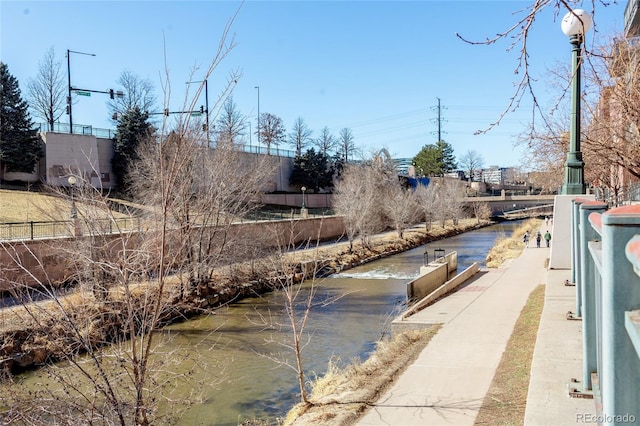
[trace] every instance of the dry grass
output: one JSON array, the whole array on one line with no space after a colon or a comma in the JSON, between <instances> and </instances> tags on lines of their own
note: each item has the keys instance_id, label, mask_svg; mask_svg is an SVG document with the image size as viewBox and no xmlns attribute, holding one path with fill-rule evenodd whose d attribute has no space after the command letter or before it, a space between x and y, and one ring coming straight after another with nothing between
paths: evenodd
<instances>
[{"instance_id":1,"label":"dry grass","mask_svg":"<svg viewBox=\"0 0 640 426\"><path fill-rule=\"evenodd\" d=\"M16 190L4 190L0 189L0 223L13 222L47 221L68 220L71 207L71 200L51 194ZM127 218L127 215L114 211L110 213L117 218ZM129 205L140 209L145 207L133 203L129 203L118 200L119 203ZM81 201L76 200L77 207L79 212L83 212L83 205ZM108 212L103 212L104 218L108 217ZM91 211L95 213L95 208Z\"/></svg>"},{"instance_id":2,"label":"dry grass","mask_svg":"<svg viewBox=\"0 0 640 426\"><path fill-rule=\"evenodd\" d=\"M436 325L428 329L408 331L398 335L393 340L380 342L375 352L363 363L354 363L341 370L333 364L329 365L327 373L313 383L313 388L310 398L311 404L307 406L300 404L290 410L284 425L323 425L329 423L333 425L351 425L373 403L416 358L442 326Z\"/></svg>"},{"instance_id":3,"label":"dry grass","mask_svg":"<svg viewBox=\"0 0 640 426\"><path fill-rule=\"evenodd\" d=\"M542 221L539 219L530 219L514 231L511 236L497 240L493 247L488 254L486 258L486 266L489 268L499 268L507 259L514 259L520 256L525 247L525 243L523 241L523 236L526 231L529 231L530 235L534 236L536 231L540 228Z\"/></svg>"},{"instance_id":4,"label":"dry grass","mask_svg":"<svg viewBox=\"0 0 640 426\"><path fill-rule=\"evenodd\" d=\"M71 207L70 202L53 196L41 193L15 190L0 190L0 222L44 221L55 220L56 212L63 212L67 217Z\"/></svg>"},{"instance_id":5,"label":"dry grass","mask_svg":"<svg viewBox=\"0 0 640 426\"><path fill-rule=\"evenodd\" d=\"M475 425L523 425L530 375L531 363L540 319L544 303L545 285L540 285L532 292L515 325L514 330L507 345L497 369L492 382L476 419Z\"/></svg>"}]
</instances>

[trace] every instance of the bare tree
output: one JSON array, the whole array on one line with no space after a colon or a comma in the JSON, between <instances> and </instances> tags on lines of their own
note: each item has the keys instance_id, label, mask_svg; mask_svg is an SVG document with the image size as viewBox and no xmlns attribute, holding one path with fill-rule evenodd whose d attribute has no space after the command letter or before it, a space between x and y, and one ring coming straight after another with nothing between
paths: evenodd
<instances>
[{"instance_id":1,"label":"bare tree","mask_svg":"<svg viewBox=\"0 0 640 426\"><path fill-rule=\"evenodd\" d=\"M364 166L357 166L353 165L345 168L341 177L335 187L333 206L336 213L344 218L345 224L345 229L349 243L349 251L353 252L353 245L357 237L364 216L369 215L374 206L365 198L367 195L367 183L364 178Z\"/></svg>"},{"instance_id":2,"label":"bare tree","mask_svg":"<svg viewBox=\"0 0 640 426\"><path fill-rule=\"evenodd\" d=\"M381 199L384 207L385 214L398 234L398 238L403 238L407 226L415 222L418 205L414 191L402 188L399 182L396 184L389 185L386 192Z\"/></svg>"},{"instance_id":3,"label":"bare tree","mask_svg":"<svg viewBox=\"0 0 640 426\"><path fill-rule=\"evenodd\" d=\"M615 36L600 46L590 58L590 67L586 67L585 77L588 82L582 101L584 108L581 142L581 150L585 164L585 181L604 188L616 199L632 180L640 179L640 164L637 160L640 154L638 131L639 114L636 100L639 93L640 81L638 70L638 46L620 36ZM564 99L562 106L545 117L545 126L531 126L526 134L522 135L519 143L527 146L529 152L528 165L534 169L534 183L545 192L552 192L561 186L566 157L569 146L568 112L568 99ZM571 71L564 65L553 70L552 88L563 92L571 80Z\"/></svg>"},{"instance_id":4,"label":"bare tree","mask_svg":"<svg viewBox=\"0 0 640 426\"><path fill-rule=\"evenodd\" d=\"M438 207L438 187L433 177L432 181L426 186L419 184L416 190L416 195L417 201L423 213L425 221L425 228L429 230L436 215L436 210Z\"/></svg>"},{"instance_id":5,"label":"bare tree","mask_svg":"<svg viewBox=\"0 0 640 426\"><path fill-rule=\"evenodd\" d=\"M262 163L241 158L232 150L203 148L203 129L185 113L170 133L165 121L159 131L159 141L149 140L141 146L141 159L132 171L134 193L142 205L118 214L111 209L111 202L101 190L87 183L93 171L74 168L67 172L78 181L69 194L58 188L60 198L71 195L77 214L71 223L73 233L84 237L56 243L46 259L39 259L32 253L25 255L21 244L3 245L4 250L12 257L11 269L21 271L27 278L13 280L14 288L30 287L49 299L45 303L23 304L21 321L32 324L33 338L49 342L49 350L74 368L65 369L52 365L47 371L61 387L42 387L27 393L13 392L2 404L3 420L34 424L83 422L89 424L134 424L175 423L187 397L173 394L179 381L196 391L201 386L190 372L174 367L189 365L190 350L162 354L160 328L177 315L201 311L198 302L185 306L186 301L202 300L216 293L212 275L215 267L246 256L230 223L254 207L253 198L270 172L271 158ZM45 261L59 262L72 273L79 289L67 297L53 291L56 285L43 274ZM206 77L213 72L235 44L227 38L232 19L228 23ZM161 401L172 408L161 412L156 408ZM185 112L196 102L197 96L184 107Z\"/></svg>"},{"instance_id":6,"label":"bare tree","mask_svg":"<svg viewBox=\"0 0 640 426\"><path fill-rule=\"evenodd\" d=\"M272 145L278 146L281 143L285 141L286 135L286 130L281 118L271 113L266 112L260 114L260 128L258 129L258 133L260 142L266 145L268 156L270 153L270 149Z\"/></svg>"},{"instance_id":7,"label":"bare tree","mask_svg":"<svg viewBox=\"0 0 640 426\"><path fill-rule=\"evenodd\" d=\"M474 150L468 150L461 156L458 162L468 176L469 181L470 183L473 179L474 172L482 169L484 164L484 160L481 154Z\"/></svg>"},{"instance_id":8,"label":"bare tree","mask_svg":"<svg viewBox=\"0 0 640 426\"><path fill-rule=\"evenodd\" d=\"M319 136L314 140L314 144L318 149L318 151L328 156L337 146L337 142L335 138L331 133L328 127L325 126L321 131Z\"/></svg>"},{"instance_id":9,"label":"bare tree","mask_svg":"<svg viewBox=\"0 0 640 426\"><path fill-rule=\"evenodd\" d=\"M233 145L238 143L238 139L243 135L246 129L247 125L245 117L239 111L232 97L229 97L225 103L218 118L216 131L218 136L218 144L229 145L233 146Z\"/></svg>"},{"instance_id":10,"label":"bare tree","mask_svg":"<svg viewBox=\"0 0 640 426\"><path fill-rule=\"evenodd\" d=\"M569 144L569 136L565 123L569 122L561 119L558 113L556 116L548 119L548 126L544 129L540 127L531 126L527 134L522 135L517 144L525 145L528 149L527 157L525 160L531 170L530 175L533 184L537 187L541 188L541 193L552 193L558 190L562 184L564 169L564 164Z\"/></svg>"},{"instance_id":11,"label":"bare tree","mask_svg":"<svg viewBox=\"0 0 640 426\"><path fill-rule=\"evenodd\" d=\"M272 258L272 271L275 276L274 289L281 295L286 314L284 322L263 318L260 326L288 330L288 337L284 340L279 340L272 337L267 339L267 343L274 344L278 347L284 349L285 353L279 352L266 354L258 353L280 365L284 365L294 371L300 394L300 399L303 404L309 404L307 388L307 381L303 358L303 351L311 339L311 335L306 330L312 310L316 303L314 300L317 290L316 278L318 266L318 261L297 261L288 256L289 252L297 248L294 242L295 232L292 221L291 238L287 242L281 241L281 237L276 237L279 243L279 250ZM317 260L317 244L315 249L307 247L306 252L316 252L309 257ZM289 358L291 353L295 359L292 363Z\"/></svg>"},{"instance_id":12,"label":"bare tree","mask_svg":"<svg viewBox=\"0 0 640 426\"><path fill-rule=\"evenodd\" d=\"M447 218L448 219L452 220L453 224L457 225L459 219L463 217L462 198L464 195L464 184L458 179L443 178L438 191L439 210L442 222L442 227L445 227Z\"/></svg>"},{"instance_id":13,"label":"bare tree","mask_svg":"<svg viewBox=\"0 0 640 426\"><path fill-rule=\"evenodd\" d=\"M307 126L302 117L298 117L294 122L293 126L292 131L289 135L289 144L295 148L296 156L302 155L303 150L307 147L311 139L312 130Z\"/></svg>"},{"instance_id":14,"label":"bare tree","mask_svg":"<svg viewBox=\"0 0 640 426\"><path fill-rule=\"evenodd\" d=\"M371 235L383 229L385 225L385 220L383 208L380 201L391 181L398 178L390 173L379 163L373 163L362 165L348 165L336 185L334 196L334 208L337 214L343 216L345 221L345 227L350 245L350 251L353 251L353 244L356 238L360 238L364 247L369 247L369 239Z\"/></svg>"},{"instance_id":15,"label":"bare tree","mask_svg":"<svg viewBox=\"0 0 640 426\"><path fill-rule=\"evenodd\" d=\"M350 157L351 159L355 152L356 148L352 131L348 128L344 128L340 130L338 142L338 150L344 163L348 163Z\"/></svg>"},{"instance_id":16,"label":"bare tree","mask_svg":"<svg viewBox=\"0 0 640 426\"><path fill-rule=\"evenodd\" d=\"M153 84L149 79L145 79L139 76L130 70L124 70L116 82L124 89L121 96L116 96L108 102L108 108L114 120L117 120L117 117L134 108L137 107L143 112L154 112L157 100L155 94L155 88Z\"/></svg>"},{"instance_id":17,"label":"bare tree","mask_svg":"<svg viewBox=\"0 0 640 426\"><path fill-rule=\"evenodd\" d=\"M64 114L66 106L66 89L65 80L61 70L62 62L56 60L54 48L50 47L43 59L39 64L38 73L34 79L29 79L27 86L27 95L30 106L34 113L34 116L41 118L48 124L50 130L53 130L55 122Z\"/></svg>"},{"instance_id":18,"label":"bare tree","mask_svg":"<svg viewBox=\"0 0 640 426\"><path fill-rule=\"evenodd\" d=\"M491 209L488 203L480 200L474 200L470 203L471 205L471 209L475 218L476 218L478 223L482 221L487 220L491 217L492 213Z\"/></svg>"},{"instance_id":19,"label":"bare tree","mask_svg":"<svg viewBox=\"0 0 640 426\"><path fill-rule=\"evenodd\" d=\"M630 40L620 36L613 36L610 42L604 44L600 47L601 55L591 61L595 64L593 72L587 73L587 79L595 93L585 100L586 109L591 119L583 138L584 161L591 166L585 168L585 180L605 188L612 196L612 203L619 203L619 194L627 189L629 185L640 180L640 110L637 99L640 94L640 48L635 40Z\"/></svg>"},{"instance_id":20,"label":"bare tree","mask_svg":"<svg viewBox=\"0 0 640 426\"><path fill-rule=\"evenodd\" d=\"M547 10L552 8L554 20L558 19L582 3L577 1L555 0L532 0L529 6L522 8L514 13L515 22L503 31L499 31L495 35L480 41L469 40L460 34L456 34L460 39L473 45L493 45L500 42L507 43L506 51L517 50L519 53L513 75L518 75L520 79L515 84L516 89L498 118L482 130L478 130L477 133L484 133L496 127L508 113L519 108L521 102L525 96L530 96L532 103L532 116L541 118L540 122L545 123L547 106L539 103L536 89L534 85L536 78L531 75L530 60L530 55L528 51L528 39L536 21L536 17ZM611 5L611 1L603 0L592 0L586 3L590 4L594 22L594 32L598 31L597 24L598 11ZM584 64L589 64L592 56L591 50L587 48L585 52ZM566 85L564 92L566 93L569 85Z\"/></svg>"}]
</instances>

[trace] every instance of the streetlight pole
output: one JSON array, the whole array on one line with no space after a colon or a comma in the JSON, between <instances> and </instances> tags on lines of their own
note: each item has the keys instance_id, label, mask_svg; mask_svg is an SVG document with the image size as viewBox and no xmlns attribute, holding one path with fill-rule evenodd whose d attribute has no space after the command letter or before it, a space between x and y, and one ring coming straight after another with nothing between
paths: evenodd
<instances>
[{"instance_id":1,"label":"streetlight pole","mask_svg":"<svg viewBox=\"0 0 640 426\"><path fill-rule=\"evenodd\" d=\"M90 56L96 56L95 54L76 51L71 50L67 49L67 57L68 79L68 88L67 107L67 111L69 115L69 133L72 134L73 132L72 107L72 91L70 71L70 53L74 53L79 54Z\"/></svg>"},{"instance_id":2,"label":"streetlight pole","mask_svg":"<svg viewBox=\"0 0 640 426\"><path fill-rule=\"evenodd\" d=\"M71 200L71 210L70 215L71 219L75 220L77 217L77 209L75 204L74 191L74 187L77 182L77 180L75 176L72 175L68 177L68 182L70 186Z\"/></svg>"},{"instance_id":3,"label":"streetlight pole","mask_svg":"<svg viewBox=\"0 0 640 426\"><path fill-rule=\"evenodd\" d=\"M206 116L205 120L207 140L207 145L210 149L210 141L209 124L208 91L208 79L204 79L206 80L194 81L190 81L185 83L187 84L194 83L200 83L204 82L205 84L205 112Z\"/></svg>"},{"instance_id":4,"label":"streetlight pole","mask_svg":"<svg viewBox=\"0 0 640 426\"><path fill-rule=\"evenodd\" d=\"M305 191L308 189L304 186L301 187L302 195L301 215L303 219L307 219L308 217L308 210L306 206L305 199Z\"/></svg>"},{"instance_id":5,"label":"streetlight pole","mask_svg":"<svg viewBox=\"0 0 640 426\"><path fill-rule=\"evenodd\" d=\"M253 88L257 89L257 122L258 126L257 133L257 137L258 151L259 149L261 140L260 135L261 128L260 123L260 89L258 85Z\"/></svg>"},{"instance_id":6,"label":"streetlight pole","mask_svg":"<svg viewBox=\"0 0 640 426\"><path fill-rule=\"evenodd\" d=\"M563 18L561 25L562 31L569 37L572 48L572 99L569 149L565 166L564 183L561 191L563 195L586 194L586 189L584 182L584 164L580 147L580 124L581 114L580 110L581 96L581 46L585 35L591 27L592 20L589 14L581 9L575 9L566 14Z\"/></svg>"}]
</instances>

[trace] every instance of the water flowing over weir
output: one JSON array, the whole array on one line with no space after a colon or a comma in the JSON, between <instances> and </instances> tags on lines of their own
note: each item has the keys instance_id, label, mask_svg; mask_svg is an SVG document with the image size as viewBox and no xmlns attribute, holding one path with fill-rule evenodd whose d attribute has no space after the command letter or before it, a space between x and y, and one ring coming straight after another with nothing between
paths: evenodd
<instances>
[{"instance_id":1,"label":"water flowing over weir","mask_svg":"<svg viewBox=\"0 0 640 426\"><path fill-rule=\"evenodd\" d=\"M286 327L289 321L284 307L282 294L275 292L258 297L246 299L208 315L170 326L163 330L161 346L163 352L182 351L186 348L199 366L195 374L196 380L202 382L200 399L193 397L193 405L188 407L179 424L187 425L237 425L248 419L259 418L272 420L285 414L299 399L295 372L291 368L273 360L295 362L294 354L277 343L287 341L290 337ZM406 283L416 277L423 262L426 248L430 261L435 249L458 252L458 270L463 270L475 261L484 266L484 259L497 237L508 235L519 224L511 222L501 224L462 234L348 270L319 281L307 329L310 339L303 352L306 374L308 379L323 375L331 359L341 367L355 360L364 360L375 348L376 342L389 333L391 320L406 306ZM179 398L192 393L188 385L181 390L178 385L173 396ZM344 296L333 303L324 304L320 302L340 295ZM38 373L24 374L27 380Z\"/></svg>"}]
</instances>

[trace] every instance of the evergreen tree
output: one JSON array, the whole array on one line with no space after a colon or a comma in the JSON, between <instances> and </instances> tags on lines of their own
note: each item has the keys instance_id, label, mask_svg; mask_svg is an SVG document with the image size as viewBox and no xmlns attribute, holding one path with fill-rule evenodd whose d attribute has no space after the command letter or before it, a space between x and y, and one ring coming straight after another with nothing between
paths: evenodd
<instances>
[{"instance_id":1,"label":"evergreen tree","mask_svg":"<svg viewBox=\"0 0 640 426\"><path fill-rule=\"evenodd\" d=\"M425 145L417 155L413 159L413 163L416 169L416 173L420 175L433 176L442 175L450 171L454 170L457 166L451 145L444 141L439 141L435 144Z\"/></svg>"},{"instance_id":2,"label":"evergreen tree","mask_svg":"<svg viewBox=\"0 0 640 426\"><path fill-rule=\"evenodd\" d=\"M294 168L290 177L290 184L304 186L317 193L320 189L325 189L333 187L333 178L334 170L328 156L311 148L306 151L303 155L299 156L294 159Z\"/></svg>"},{"instance_id":3,"label":"evergreen tree","mask_svg":"<svg viewBox=\"0 0 640 426\"><path fill-rule=\"evenodd\" d=\"M0 62L0 158L2 165L7 172L21 172L30 173L34 172L35 167L42 155L42 144L28 112L28 103L22 99L17 79L11 75L6 64Z\"/></svg>"},{"instance_id":4,"label":"evergreen tree","mask_svg":"<svg viewBox=\"0 0 640 426\"><path fill-rule=\"evenodd\" d=\"M436 142L436 147L440 153L441 173L444 174L452 171L457 168L457 163L455 157L453 148L450 144L443 140Z\"/></svg>"},{"instance_id":5,"label":"evergreen tree","mask_svg":"<svg viewBox=\"0 0 640 426\"><path fill-rule=\"evenodd\" d=\"M114 154L111 162L117 185L120 190L127 190L129 186L127 175L129 164L139 160L137 151L140 143L152 136L155 129L149 122L149 114L140 110L139 106L136 106L124 112L118 123L116 133L114 140Z\"/></svg>"}]
</instances>

